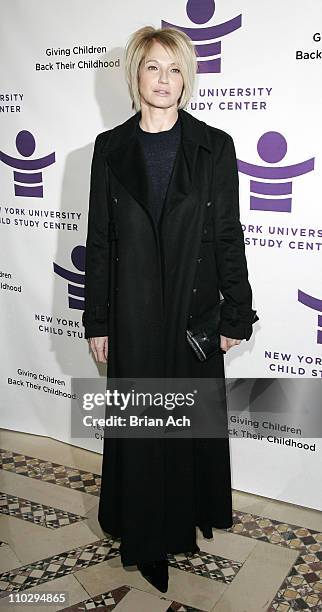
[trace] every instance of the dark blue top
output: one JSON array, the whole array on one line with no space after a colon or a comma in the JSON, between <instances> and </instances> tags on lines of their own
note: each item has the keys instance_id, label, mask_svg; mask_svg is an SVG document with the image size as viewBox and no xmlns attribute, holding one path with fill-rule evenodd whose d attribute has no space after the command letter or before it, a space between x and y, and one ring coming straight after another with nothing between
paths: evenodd
<instances>
[{"instance_id":1,"label":"dark blue top","mask_svg":"<svg viewBox=\"0 0 322 612\"><path fill-rule=\"evenodd\" d=\"M147 173L150 186L149 205L156 224L158 224L161 214L172 172L177 152L181 137L181 127L179 115L177 120L171 129L154 133L145 131L138 125L138 136L144 155L146 162Z\"/></svg>"}]
</instances>

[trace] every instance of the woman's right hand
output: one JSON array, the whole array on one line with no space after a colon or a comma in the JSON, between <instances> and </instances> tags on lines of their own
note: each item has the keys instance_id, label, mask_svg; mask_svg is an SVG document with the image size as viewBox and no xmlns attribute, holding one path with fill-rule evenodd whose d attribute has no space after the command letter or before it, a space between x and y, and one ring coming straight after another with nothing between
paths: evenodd
<instances>
[{"instance_id":1,"label":"woman's right hand","mask_svg":"<svg viewBox=\"0 0 322 612\"><path fill-rule=\"evenodd\" d=\"M103 363L107 363L108 351L108 335L103 337L98 337L90 338L89 341L90 347L93 353L94 357L97 362Z\"/></svg>"}]
</instances>

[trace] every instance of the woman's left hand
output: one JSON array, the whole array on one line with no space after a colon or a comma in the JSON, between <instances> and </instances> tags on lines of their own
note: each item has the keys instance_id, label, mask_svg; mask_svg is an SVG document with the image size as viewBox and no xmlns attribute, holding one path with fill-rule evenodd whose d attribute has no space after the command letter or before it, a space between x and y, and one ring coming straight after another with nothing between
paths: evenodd
<instances>
[{"instance_id":1,"label":"woman's left hand","mask_svg":"<svg viewBox=\"0 0 322 612\"><path fill-rule=\"evenodd\" d=\"M238 345L242 342L241 341L240 339L234 339L226 337L221 335L220 337L221 341L221 349L225 351L226 353L232 346L236 345Z\"/></svg>"}]
</instances>

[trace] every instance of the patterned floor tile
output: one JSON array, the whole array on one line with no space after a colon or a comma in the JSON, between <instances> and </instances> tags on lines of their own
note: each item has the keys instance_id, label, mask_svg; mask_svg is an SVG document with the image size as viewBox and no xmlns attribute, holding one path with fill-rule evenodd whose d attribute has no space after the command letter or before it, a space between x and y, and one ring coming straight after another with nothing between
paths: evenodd
<instances>
[{"instance_id":1,"label":"patterned floor tile","mask_svg":"<svg viewBox=\"0 0 322 612\"><path fill-rule=\"evenodd\" d=\"M322 564L319 560L319 556L313 554L307 555L300 554L281 586L270 605L267 612L273 612L283 610L309 610L312 612L321 612L322 608ZM289 606L284 608L282 606Z\"/></svg>"},{"instance_id":2,"label":"patterned floor tile","mask_svg":"<svg viewBox=\"0 0 322 612\"><path fill-rule=\"evenodd\" d=\"M309 610L313 612L321 612L322 608L322 533L317 531L292 524L283 523L266 517L234 511L234 524L228 531L280 546L291 548L299 551L299 555L266 612L287 612L291 610Z\"/></svg>"},{"instance_id":3,"label":"patterned floor tile","mask_svg":"<svg viewBox=\"0 0 322 612\"><path fill-rule=\"evenodd\" d=\"M228 583L232 582L232 581L239 570L242 566L242 563L228 559L202 551L200 551L192 555L182 554L168 554L169 565L178 569L221 582Z\"/></svg>"},{"instance_id":4,"label":"patterned floor tile","mask_svg":"<svg viewBox=\"0 0 322 612\"><path fill-rule=\"evenodd\" d=\"M298 550L299 555L266 612L285 612L289 610L309 610L313 612L322 610L321 590L322 548L322 534L318 531L242 511L233 511L233 526L225 531L272 544ZM22 590L84 567L83 563L94 564L118 554L120 541L105 539L84 547L26 566L0 576L0 596L11 590ZM0 467L8 471L93 495L99 496L101 479L99 475L3 449L0 453ZM240 568L240 563L200 551L193 556L179 555L169 555L169 564L182 570L226 583L230 583ZM57 515L58 509L40 506L38 515L43 517L44 508L54 512L56 516L51 526L58 527L60 518L63 522L66 516ZM95 546L109 549L102 555L96 554ZM68 517L74 516L80 521L83 517L68 514ZM19 498L11 497L16 503L20 504ZM83 558L79 551L83 551ZM20 500L24 503L29 500Z\"/></svg>"},{"instance_id":5,"label":"patterned floor tile","mask_svg":"<svg viewBox=\"0 0 322 612\"><path fill-rule=\"evenodd\" d=\"M69 551L19 567L13 570L0 574L0 598L8 595L8 592L15 592L20 591L48 582L65 575L73 573L79 570L102 562L119 555L119 548L120 542L112 539L102 539L93 543L83 546L78 547Z\"/></svg>"},{"instance_id":6,"label":"patterned floor tile","mask_svg":"<svg viewBox=\"0 0 322 612\"><path fill-rule=\"evenodd\" d=\"M118 604L130 590L130 587L126 586L122 586L113 590L103 593L95 597L90 598L84 601L63 609L59 612L83 612L99 608L108 611L114 610Z\"/></svg>"},{"instance_id":7,"label":"patterned floor tile","mask_svg":"<svg viewBox=\"0 0 322 612\"><path fill-rule=\"evenodd\" d=\"M41 504L28 499L10 495L4 492L0 492L0 514L11 516L48 528L55 529L81 521L85 519L85 517L56 508Z\"/></svg>"},{"instance_id":8,"label":"patterned floor tile","mask_svg":"<svg viewBox=\"0 0 322 612\"><path fill-rule=\"evenodd\" d=\"M5 596L10 592L17 592L53 580L62 576L102 562L119 555L120 539L105 539L96 542L26 565L4 573L0 575L0 598ZM188 572L214 580L223 582L230 583L243 564L208 553L201 551L194 554L168 555L169 565Z\"/></svg>"},{"instance_id":9,"label":"patterned floor tile","mask_svg":"<svg viewBox=\"0 0 322 612\"><path fill-rule=\"evenodd\" d=\"M118 605L127 594L131 591L138 591L134 588L126 585L120 587L88 599L87 600L63 609L59 612L87 612L94 609L98 609L110 612L113 610L118 611ZM166 597L160 597L157 599L166 601L170 605L166 608L166 612L202 612L201 610L181 603L176 601L167 599ZM144 597L144 592L141 593Z\"/></svg>"},{"instance_id":10,"label":"patterned floor tile","mask_svg":"<svg viewBox=\"0 0 322 612\"><path fill-rule=\"evenodd\" d=\"M6 450L0 448L0 468L11 472L40 480L86 493L97 496L99 495L101 479L99 475L87 472L66 466Z\"/></svg>"},{"instance_id":11,"label":"patterned floor tile","mask_svg":"<svg viewBox=\"0 0 322 612\"><path fill-rule=\"evenodd\" d=\"M279 521L258 515L247 513L240 511L233 511L233 525L227 531L273 544L301 550L303 548L316 546L317 550L321 550L322 534L315 530L304 528L298 525L283 523Z\"/></svg>"}]
</instances>

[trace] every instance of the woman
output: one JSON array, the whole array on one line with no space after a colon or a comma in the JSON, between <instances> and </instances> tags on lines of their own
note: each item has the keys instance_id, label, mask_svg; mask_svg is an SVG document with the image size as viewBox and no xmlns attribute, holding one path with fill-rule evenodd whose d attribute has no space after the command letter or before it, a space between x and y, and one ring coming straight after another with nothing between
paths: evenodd
<instances>
[{"instance_id":1,"label":"woman","mask_svg":"<svg viewBox=\"0 0 322 612\"><path fill-rule=\"evenodd\" d=\"M130 37L126 50L126 75L135 114L122 124L97 136L92 161L86 254L85 309L83 317L85 333L96 360L108 364L108 377L169 378L225 378L223 354L252 334L252 291L249 283L242 228L239 220L238 175L234 144L230 135L195 118L184 110L192 94L197 64L193 45L185 34L172 28L158 29L149 26L140 29ZM227 528L233 525L232 514L229 445L228 435L223 438L181 439L105 439L104 444L99 520L104 531L121 540L120 554L123 565L137 564L143 576L163 592L167 591L168 581L167 553L197 552L196 526L200 527L205 537L212 537L212 527ZM221 353L200 362L186 340L186 329L200 314L219 301L219 289L225 298L220 327Z\"/></svg>"}]
</instances>

